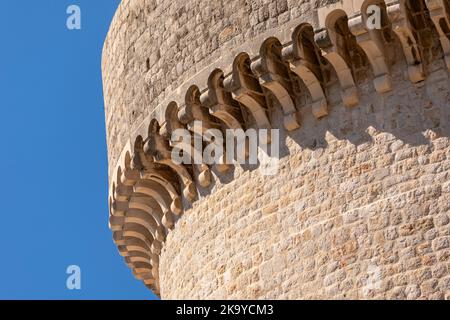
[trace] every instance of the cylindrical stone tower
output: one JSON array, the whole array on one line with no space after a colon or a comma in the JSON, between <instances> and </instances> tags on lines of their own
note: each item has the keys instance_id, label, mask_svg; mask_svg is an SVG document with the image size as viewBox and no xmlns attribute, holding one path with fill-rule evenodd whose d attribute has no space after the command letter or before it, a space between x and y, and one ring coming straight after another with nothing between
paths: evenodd
<instances>
[{"instance_id":1,"label":"cylindrical stone tower","mask_svg":"<svg viewBox=\"0 0 450 320\"><path fill-rule=\"evenodd\" d=\"M110 225L115 243L134 275L164 299L194 298L203 299L295 299L450 298L450 5L448 0L214 0L123 0L114 18L104 46L102 68L103 72L110 183ZM215 163L177 164L171 158L174 131L181 128L198 135L212 128L219 130L278 129L279 154L275 174L262 171L262 157L256 165Z\"/></svg>"}]
</instances>

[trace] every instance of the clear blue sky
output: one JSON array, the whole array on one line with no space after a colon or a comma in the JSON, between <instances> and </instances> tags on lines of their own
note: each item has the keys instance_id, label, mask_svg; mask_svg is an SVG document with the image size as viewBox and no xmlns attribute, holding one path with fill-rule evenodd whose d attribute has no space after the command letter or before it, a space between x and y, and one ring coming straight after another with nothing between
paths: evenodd
<instances>
[{"instance_id":1,"label":"clear blue sky","mask_svg":"<svg viewBox=\"0 0 450 320\"><path fill-rule=\"evenodd\" d=\"M0 14L1 49L0 54L0 124L1 151L0 162L2 181L0 185L1 212L0 233L0 299L148 299L154 297L142 283L134 279L112 241L112 236L107 224L107 165L101 73L101 52L104 39L119 0L18 0L2 2ZM69 31L66 27L66 8L72 4L79 5L82 11L82 30ZM66 290L66 267L73 264L81 267L81 291Z\"/></svg>"}]
</instances>

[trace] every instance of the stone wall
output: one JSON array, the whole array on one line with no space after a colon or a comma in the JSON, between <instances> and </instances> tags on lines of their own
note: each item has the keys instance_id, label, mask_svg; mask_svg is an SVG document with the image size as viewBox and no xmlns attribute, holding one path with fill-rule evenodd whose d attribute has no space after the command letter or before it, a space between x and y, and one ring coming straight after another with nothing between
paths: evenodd
<instances>
[{"instance_id":1,"label":"stone wall","mask_svg":"<svg viewBox=\"0 0 450 320\"><path fill-rule=\"evenodd\" d=\"M319 5L338 2L338 0L297 1L291 0L218 0L212 1L200 0L178 1L144 0L123 0L119 7L113 21L104 46L102 67L103 73L109 166L110 176L117 163L120 153L131 136L139 127L146 117L157 112L157 108L165 108L165 102L170 100L180 86L203 69L216 63L224 63L222 56L236 50L244 43L268 31L284 25L293 20L305 21L317 26L317 16L314 11Z\"/></svg>"},{"instance_id":2,"label":"stone wall","mask_svg":"<svg viewBox=\"0 0 450 320\"><path fill-rule=\"evenodd\" d=\"M284 147L279 176L263 177L258 170L248 171L236 167L233 180L195 204L177 223L174 232L168 234L160 259L161 296L166 299L310 299L385 299L450 298L450 82L445 70L441 70L422 89L415 89L405 81L396 86L395 92L383 99L374 99L369 90L361 99L360 106L350 111L341 105L333 109L328 117L318 123L312 116L305 117L301 128L293 134L282 138Z\"/></svg>"},{"instance_id":3,"label":"stone wall","mask_svg":"<svg viewBox=\"0 0 450 320\"><path fill-rule=\"evenodd\" d=\"M110 226L119 251L135 276L163 298L450 298L450 6L447 0L241 1L184 1L124 0L115 15L103 52L103 73L107 129L110 187ZM206 126L225 128L278 128L282 132L279 174L264 177L257 168L246 166L194 166L174 165L170 160L170 133L177 128L192 128L192 121L202 119ZM383 10L382 29L374 32L366 29L364 9L369 4L379 4Z\"/></svg>"}]
</instances>

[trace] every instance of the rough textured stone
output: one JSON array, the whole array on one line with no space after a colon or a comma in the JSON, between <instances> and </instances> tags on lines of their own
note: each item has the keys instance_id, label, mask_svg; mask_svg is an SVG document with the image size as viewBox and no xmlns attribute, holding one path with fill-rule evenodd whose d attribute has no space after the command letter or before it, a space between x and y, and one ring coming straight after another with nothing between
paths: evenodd
<instances>
[{"instance_id":1,"label":"rough textured stone","mask_svg":"<svg viewBox=\"0 0 450 320\"><path fill-rule=\"evenodd\" d=\"M393 36L384 59L389 68L386 72L370 65L361 49L364 45L362 37L352 39L351 72L358 94L350 94L338 73L328 64L323 67L324 75L322 86L326 111L302 81L291 72L292 88L290 94L301 119L299 128L285 127L286 111L275 95L264 91L271 127L281 129L281 151L278 175L263 177L257 169L237 165L224 174L212 170L212 184L204 188L194 179L198 194L195 201L188 201L179 186L174 186L182 201L183 215L173 214L173 222L165 220L157 226L162 234L147 236L148 243L155 246L138 255L130 250L121 235L115 240L134 274L163 298L258 299L282 298L296 299L450 299L450 237L450 82L445 48L432 21L426 20L426 28L411 31L420 33L421 62L425 71L423 80L403 54L412 48L401 47L402 39ZM362 1L344 2L334 0L308 1L240 0L216 1L194 0L185 1L123 0L113 20L103 51L103 74L109 160L111 223L115 235L125 231L123 216L127 216L131 197L137 195L137 183L145 169L134 167L127 173L127 154L137 159L143 151L135 146L139 136L147 143L149 123L155 118L164 126L168 122L164 114L173 100L180 109L184 107L187 88L195 82L201 93L206 92L208 76L217 68L222 69L225 77L231 76L233 59L241 52L248 52L253 61L259 61L261 42L276 36L285 47L292 45L292 31L303 22L309 23L315 31L317 43L328 43L321 38L326 19L339 5L357 15ZM177 210L171 205L160 204L165 219ZM291 71L296 70L291 56L283 54L282 59ZM424 1L420 0L420 17L430 17ZM245 123L258 128L258 118ZM254 72L263 86L263 76ZM401 21L392 21L401 28Z\"/></svg>"}]
</instances>

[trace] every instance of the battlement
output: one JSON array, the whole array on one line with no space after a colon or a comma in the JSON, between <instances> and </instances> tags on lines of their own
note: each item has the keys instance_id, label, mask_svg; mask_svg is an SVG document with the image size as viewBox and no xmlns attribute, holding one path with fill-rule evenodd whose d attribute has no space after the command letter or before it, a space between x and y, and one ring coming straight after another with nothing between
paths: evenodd
<instances>
[{"instance_id":1,"label":"battlement","mask_svg":"<svg viewBox=\"0 0 450 320\"><path fill-rule=\"evenodd\" d=\"M223 190L222 186L235 179L247 181L249 177L234 174L233 165L177 165L170 158L172 146L171 135L175 129L183 128L195 132L202 132L211 128L228 129L280 129L286 137L314 134L311 128L324 126L321 139L333 128L333 119L323 126L326 118L338 119L340 112L365 117L381 100L385 111L393 101L399 101L411 87L420 103L432 97L425 96L428 89L438 83L448 90L448 71L450 67L450 6L447 0L351 0L345 1L328 1L328 5L315 9L310 6L297 8L301 13L294 18L288 1L261 1L268 8L266 13L263 5L256 10L247 7L244 12L250 16L249 26L255 25L252 19L268 21L273 18L279 23L262 31L257 29L252 37L240 29L240 34L226 35L235 32L233 23L226 24L219 36L227 39L222 49L217 45L208 58L197 59L196 28L188 22L182 26L172 20L170 12L187 16L185 21L203 19L203 11L196 17L189 9L190 1L177 9L152 6L147 8L148 1L124 1L117 13L105 45L103 63L110 169L110 226L119 251L136 276L156 293L160 293L160 256L167 238L187 211L199 213L195 202L207 203L211 194ZM140 45L146 30L144 21L168 12L167 23L174 23L183 35L168 39L155 52L155 44ZM442 120L436 125L417 126L415 133L433 130L448 143L449 111L439 116ZM165 67L165 59L175 59L191 55L197 66L189 68L171 61L172 71ZM371 29L369 8L374 5L379 9L379 27ZM135 53L144 50L150 53L149 58L141 60L147 53L133 59ZM448 109L448 101L438 100L439 110ZM297 157L289 151L284 156L290 164ZM238 2L228 1L223 10L231 10ZM114 42L117 37L128 37L118 48ZM181 44L189 34L194 47L188 42L185 49ZM159 29L156 25L149 30L152 40ZM424 122L432 121L434 115L424 114ZM117 88L117 81L127 81L126 87ZM194 121L201 121L203 128L195 128ZM123 117L127 118L122 129L114 126L124 122ZM447 146L447 159L443 160L448 169L449 155ZM193 1L193 7L205 2ZM171 80L164 79L164 74L171 75ZM385 121L376 118L377 126ZM387 131L388 124L378 132ZM131 25L123 32L126 22ZM275 15L268 9L274 6ZM280 18L287 12L289 17ZM215 202L212 207L221 207ZM228 182L221 181L228 176ZM448 181L448 173L443 181Z\"/></svg>"}]
</instances>

